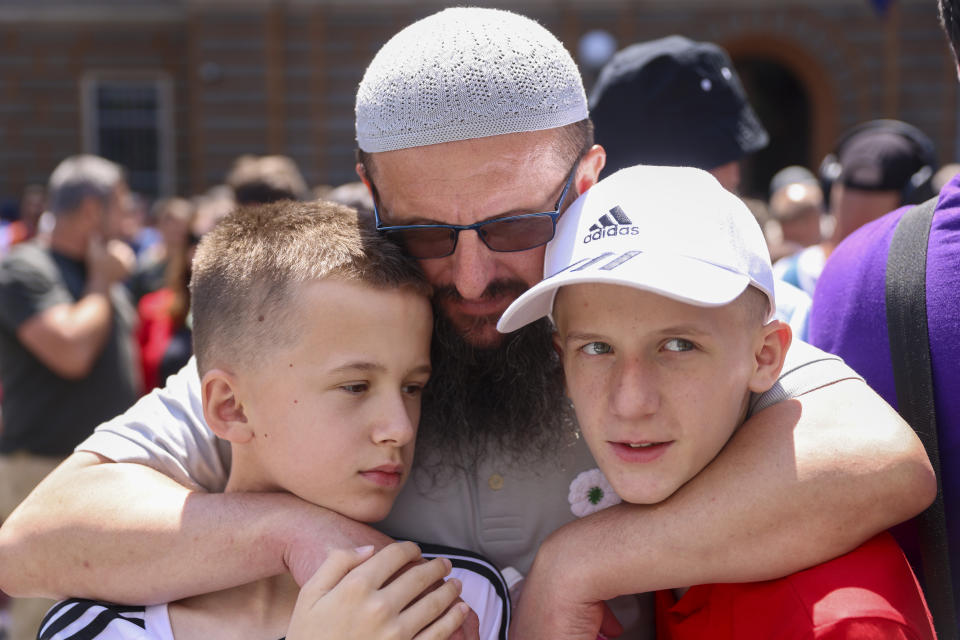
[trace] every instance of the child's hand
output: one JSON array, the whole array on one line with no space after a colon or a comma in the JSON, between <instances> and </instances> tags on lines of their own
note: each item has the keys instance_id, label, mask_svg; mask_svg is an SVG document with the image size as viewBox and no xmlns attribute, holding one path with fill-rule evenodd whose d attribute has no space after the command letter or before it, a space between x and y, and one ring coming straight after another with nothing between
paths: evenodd
<instances>
[{"instance_id":1,"label":"child's hand","mask_svg":"<svg viewBox=\"0 0 960 640\"><path fill-rule=\"evenodd\" d=\"M450 572L450 560L438 558L409 568L392 579L405 566L420 559L420 549L411 542L392 543L373 555L373 547L333 551L313 576L301 589L286 636L287 640L317 640L353 638L374 638L385 640L445 640L460 627L470 609L465 603L459 602L451 607L459 595L461 586L454 578L429 592L423 593Z\"/></svg>"}]
</instances>

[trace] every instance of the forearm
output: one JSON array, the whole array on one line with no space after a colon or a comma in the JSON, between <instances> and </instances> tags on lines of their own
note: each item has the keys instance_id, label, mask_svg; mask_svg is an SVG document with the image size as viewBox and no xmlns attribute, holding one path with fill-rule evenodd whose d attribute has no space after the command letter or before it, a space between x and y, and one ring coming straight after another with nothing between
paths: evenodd
<instances>
[{"instance_id":1,"label":"forearm","mask_svg":"<svg viewBox=\"0 0 960 640\"><path fill-rule=\"evenodd\" d=\"M134 464L99 463L101 459L90 453L75 454L40 485L0 529L0 588L13 595L76 596L135 604L157 603L234 586L290 570L309 577L331 548L375 544L381 546L390 540L369 528L285 494L206 494L191 492L149 468Z\"/></svg>"},{"instance_id":2,"label":"forearm","mask_svg":"<svg viewBox=\"0 0 960 640\"><path fill-rule=\"evenodd\" d=\"M842 381L793 401L779 403L748 421L709 466L664 503L652 506L622 505L561 528L544 546L539 570L562 557L566 576L564 584L579 580L596 600L637 592L715 582L755 581L779 577L844 554L881 530L921 512L932 500L935 490L933 475L921 444L906 425L860 381ZM588 554L574 551L586 548L596 550Z\"/></svg>"},{"instance_id":3,"label":"forearm","mask_svg":"<svg viewBox=\"0 0 960 640\"><path fill-rule=\"evenodd\" d=\"M96 289L88 291L77 303L57 305L25 321L17 331L19 340L39 359L48 367L59 375L72 379L86 377L102 350L112 325L112 306L106 292Z\"/></svg>"}]
</instances>

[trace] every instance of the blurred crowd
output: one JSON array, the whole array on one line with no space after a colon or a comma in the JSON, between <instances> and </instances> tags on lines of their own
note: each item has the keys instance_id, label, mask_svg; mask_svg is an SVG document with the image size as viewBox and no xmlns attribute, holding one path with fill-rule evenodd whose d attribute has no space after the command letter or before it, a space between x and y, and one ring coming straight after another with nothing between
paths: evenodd
<instances>
[{"instance_id":1,"label":"blurred crowd","mask_svg":"<svg viewBox=\"0 0 960 640\"><path fill-rule=\"evenodd\" d=\"M140 194L126 191L126 184L117 205L113 229L77 231L85 244L97 236L105 241L120 240L132 250L133 259L120 279L137 312L133 332L137 347L138 393L142 394L162 385L167 376L182 367L190 358L189 295L190 263L196 246L204 234L235 207L247 204L267 203L285 199L303 200L323 198L368 211L372 211L372 202L365 186L359 182L337 186L323 185L309 188L295 162L287 156L242 156L237 158L222 183L190 197L173 196L150 201ZM34 184L26 187L16 211L8 211L0 223L0 259L26 242L47 244L57 219L47 206L47 185ZM89 176L77 175L76 181L89 180ZM84 159L79 156L69 159L75 161Z\"/></svg>"}]
</instances>

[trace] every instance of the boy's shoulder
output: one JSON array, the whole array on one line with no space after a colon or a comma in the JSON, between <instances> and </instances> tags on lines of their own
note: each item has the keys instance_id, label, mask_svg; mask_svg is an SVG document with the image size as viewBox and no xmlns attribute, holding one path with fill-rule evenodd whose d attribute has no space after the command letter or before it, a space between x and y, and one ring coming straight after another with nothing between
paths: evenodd
<instances>
[{"instance_id":1,"label":"boy's shoulder","mask_svg":"<svg viewBox=\"0 0 960 640\"><path fill-rule=\"evenodd\" d=\"M131 606L84 599L68 599L59 602L51 608L42 622L37 638L42 640L173 640L166 605L152 606Z\"/></svg>"},{"instance_id":2,"label":"boy's shoulder","mask_svg":"<svg viewBox=\"0 0 960 640\"><path fill-rule=\"evenodd\" d=\"M729 636L714 635L710 637L760 638L771 637L824 639L847 636L847 632L854 628L864 638L882 638L897 637L931 640L935 637L931 619L918 584L902 552L890 535L884 532L844 556L776 580L750 583L701 585L691 588L679 602L671 603L658 593L658 623L671 628L671 634L664 636L676 640L702 637L696 630L709 615L713 631L727 629Z\"/></svg>"},{"instance_id":3,"label":"boy's shoulder","mask_svg":"<svg viewBox=\"0 0 960 640\"><path fill-rule=\"evenodd\" d=\"M882 533L849 553L806 570L795 573L782 579L810 614L814 628L823 629L852 620L868 618L896 623L912 630L921 638L934 638L931 620L920 587L902 551L890 534Z\"/></svg>"}]
</instances>

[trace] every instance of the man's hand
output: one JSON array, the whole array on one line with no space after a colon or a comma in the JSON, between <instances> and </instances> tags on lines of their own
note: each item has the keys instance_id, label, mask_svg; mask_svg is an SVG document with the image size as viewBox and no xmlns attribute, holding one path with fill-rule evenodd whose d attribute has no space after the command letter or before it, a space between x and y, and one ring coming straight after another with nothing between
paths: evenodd
<instances>
[{"instance_id":1,"label":"man's hand","mask_svg":"<svg viewBox=\"0 0 960 640\"><path fill-rule=\"evenodd\" d=\"M107 286L127 279L133 271L136 261L135 255L132 249L122 241L114 239L105 242L102 238L94 237L89 241L86 262L88 273L88 279L91 284Z\"/></svg>"},{"instance_id":2,"label":"man's hand","mask_svg":"<svg viewBox=\"0 0 960 640\"><path fill-rule=\"evenodd\" d=\"M451 567L449 559L439 558L410 567L394 578L395 574L409 564L420 559L420 550L414 543L404 542L389 545L374 555L372 545L361 549L332 551L316 573L302 588L287 633L288 640L338 640L349 637L372 638L387 640L446 640L461 627L470 610L464 602L455 603L461 588L459 581L451 579L429 592L432 585L449 573Z\"/></svg>"}]
</instances>

